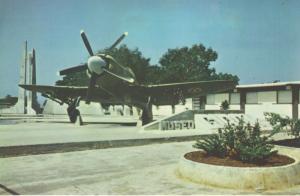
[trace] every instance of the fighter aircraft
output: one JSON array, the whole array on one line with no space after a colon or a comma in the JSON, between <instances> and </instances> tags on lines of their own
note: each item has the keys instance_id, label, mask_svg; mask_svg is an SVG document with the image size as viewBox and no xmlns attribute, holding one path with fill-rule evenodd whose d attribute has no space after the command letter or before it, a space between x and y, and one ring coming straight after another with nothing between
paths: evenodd
<instances>
[{"instance_id":1,"label":"fighter aircraft","mask_svg":"<svg viewBox=\"0 0 300 196\"><path fill-rule=\"evenodd\" d=\"M42 95L55 101L61 104L65 103L68 104L67 112L70 120L73 124L81 113L78 109L80 99L83 100L88 104L91 102L100 102L103 106L114 105L125 105L137 107L142 110L141 120L143 125L147 124L153 120L152 109L152 105L175 105L181 102L184 103L186 98L199 97L211 93L223 92L234 89L235 85L234 81L227 81L223 80L215 81L203 81L165 84L151 85L147 85L139 84L132 70L128 67L122 65L111 56L106 54L95 54L92 49L90 44L84 31L81 31L81 37L86 48L90 56L87 62L58 72L62 75L83 71L86 71L90 79L89 86L82 87L70 86L56 86L34 85L28 85L20 84L19 86L25 89L42 93ZM109 49L114 49L127 35L127 31L115 41Z\"/></svg>"}]
</instances>

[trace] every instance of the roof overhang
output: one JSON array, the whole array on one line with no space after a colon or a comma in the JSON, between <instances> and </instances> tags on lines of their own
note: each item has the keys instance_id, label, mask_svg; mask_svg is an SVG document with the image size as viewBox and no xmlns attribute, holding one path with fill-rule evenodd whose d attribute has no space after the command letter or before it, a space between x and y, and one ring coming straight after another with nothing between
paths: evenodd
<instances>
[{"instance_id":1,"label":"roof overhang","mask_svg":"<svg viewBox=\"0 0 300 196\"><path fill-rule=\"evenodd\" d=\"M284 82L268 83L258 84L242 85L238 85L236 86L236 90L237 92L242 91L265 91L282 90L289 90L293 88L291 87L300 87L300 81L292 81L290 82Z\"/></svg>"}]
</instances>

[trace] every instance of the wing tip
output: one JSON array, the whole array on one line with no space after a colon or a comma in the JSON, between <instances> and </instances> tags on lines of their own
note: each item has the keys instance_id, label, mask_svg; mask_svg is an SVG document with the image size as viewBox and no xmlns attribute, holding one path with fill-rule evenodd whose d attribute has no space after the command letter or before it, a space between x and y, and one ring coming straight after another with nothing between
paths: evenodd
<instances>
[{"instance_id":1,"label":"wing tip","mask_svg":"<svg viewBox=\"0 0 300 196\"><path fill-rule=\"evenodd\" d=\"M28 90L30 85L22 84L18 84L18 86L24 89L27 89Z\"/></svg>"}]
</instances>

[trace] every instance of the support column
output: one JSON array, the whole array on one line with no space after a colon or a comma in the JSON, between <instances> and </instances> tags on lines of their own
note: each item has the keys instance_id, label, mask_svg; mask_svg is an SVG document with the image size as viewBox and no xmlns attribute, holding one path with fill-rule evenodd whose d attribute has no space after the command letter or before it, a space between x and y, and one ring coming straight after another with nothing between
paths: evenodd
<instances>
[{"instance_id":1,"label":"support column","mask_svg":"<svg viewBox=\"0 0 300 196\"><path fill-rule=\"evenodd\" d=\"M299 87L292 87L292 118L294 119L298 119L298 112L299 96Z\"/></svg>"},{"instance_id":2,"label":"support column","mask_svg":"<svg viewBox=\"0 0 300 196\"><path fill-rule=\"evenodd\" d=\"M240 91L240 110L245 113L245 109L246 99L246 92L244 91Z\"/></svg>"},{"instance_id":3,"label":"support column","mask_svg":"<svg viewBox=\"0 0 300 196\"><path fill-rule=\"evenodd\" d=\"M21 114L26 114L26 103L27 99L26 94L26 90L20 87L18 87L19 89L18 97L18 101L14 107L14 113ZM26 84L27 65L27 41L25 41L24 46L23 55L20 67L20 77L19 84Z\"/></svg>"},{"instance_id":4,"label":"support column","mask_svg":"<svg viewBox=\"0 0 300 196\"><path fill-rule=\"evenodd\" d=\"M172 107L172 114L175 114L175 105L170 106Z\"/></svg>"},{"instance_id":5,"label":"support column","mask_svg":"<svg viewBox=\"0 0 300 196\"><path fill-rule=\"evenodd\" d=\"M201 96L200 99L200 110L205 110L206 101L207 97L205 96Z\"/></svg>"}]
</instances>

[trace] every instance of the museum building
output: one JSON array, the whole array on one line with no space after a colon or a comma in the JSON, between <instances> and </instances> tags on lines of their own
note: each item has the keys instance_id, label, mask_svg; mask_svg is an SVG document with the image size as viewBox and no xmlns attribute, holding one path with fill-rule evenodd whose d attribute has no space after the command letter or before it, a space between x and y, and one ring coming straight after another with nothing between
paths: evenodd
<instances>
[{"instance_id":1,"label":"museum building","mask_svg":"<svg viewBox=\"0 0 300 196\"><path fill-rule=\"evenodd\" d=\"M272 112L277 113L281 115L291 117L295 119L299 118L300 114L299 105L299 95L300 81L293 81L291 82L285 82L269 83L259 84L241 85L237 85L233 92L222 93L214 94L209 94L205 96L197 98L193 98L192 106L194 110L215 111L220 111L221 109L220 105L223 101L227 100L230 104L228 110L235 111L239 111L256 117L257 118L263 118L265 112Z\"/></svg>"}]
</instances>

